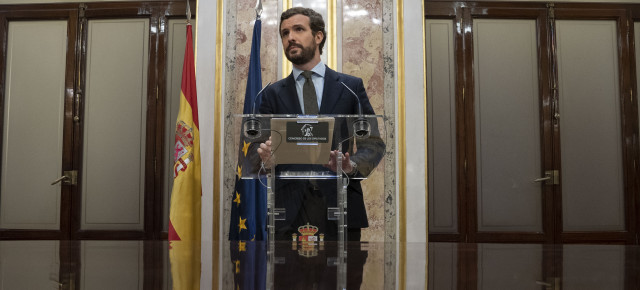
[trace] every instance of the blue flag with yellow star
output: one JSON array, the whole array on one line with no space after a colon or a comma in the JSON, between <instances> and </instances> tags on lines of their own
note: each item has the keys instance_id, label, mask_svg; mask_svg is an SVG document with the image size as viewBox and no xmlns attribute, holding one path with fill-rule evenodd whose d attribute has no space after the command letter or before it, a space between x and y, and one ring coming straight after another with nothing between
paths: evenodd
<instances>
[{"instance_id":1,"label":"blue flag with yellow star","mask_svg":"<svg viewBox=\"0 0 640 290\"><path fill-rule=\"evenodd\" d=\"M235 186L232 201L230 226L229 235L229 240L258 241L266 240L266 230L267 212L266 201L267 197L265 184L266 180L261 181L257 179L242 179L242 169L244 161L248 154L249 142L241 137L239 152ZM253 113L254 99L255 98L255 109L259 108L261 103L261 97L256 96L260 91L262 85L260 55L261 29L261 20L257 19L254 26L250 56L250 62L245 95L243 114L249 114Z\"/></svg>"}]
</instances>

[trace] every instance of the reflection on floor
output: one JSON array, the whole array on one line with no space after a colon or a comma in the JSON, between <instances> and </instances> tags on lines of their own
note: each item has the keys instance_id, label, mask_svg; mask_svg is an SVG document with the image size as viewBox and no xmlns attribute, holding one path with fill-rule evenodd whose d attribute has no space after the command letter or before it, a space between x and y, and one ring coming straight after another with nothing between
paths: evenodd
<instances>
[{"instance_id":1,"label":"reflection on floor","mask_svg":"<svg viewBox=\"0 0 640 290\"><path fill-rule=\"evenodd\" d=\"M347 289L394 289L401 285L407 289L640 289L640 247L616 245L553 245L531 244L474 244L432 243L428 245L416 243L401 245L378 243L359 243L346 245L346 264L342 263L339 245L329 243L297 244L282 242L270 248L263 244L247 242L246 244L230 243L223 244L221 272L215 275L221 289L267 289L266 285L272 285L274 289L337 289L339 285L345 285ZM172 289L167 243L159 241L0 241L0 289ZM428 269L424 256L418 253L428 248Z\"/></svg>"},{"instance_id":2,"label":"reflection on floor","mask_svg":"<svg viewBox=\"0 0 640 290\"><path fill-rule=\"evenodd\" d=\"M162 285L170 285L168 271L165 266L168 260L168 246L167 242L127 241L0 241L0 290L21 289L132 289L172 289Z\"/></svg>"},{"instance_id":3,"label":"reflection on floor","mask_svg":"<svg viewBox=\"0 0 640 290\"><path fill-rule=\"evenodd\" d=\"M640 261L640 251L638 246L609 245L578 245L574 244L558 245L524 244L473 244L429 243L429 289L551 289L555 290L566 289L639 289Z\"/></svg>"}]
</instances>

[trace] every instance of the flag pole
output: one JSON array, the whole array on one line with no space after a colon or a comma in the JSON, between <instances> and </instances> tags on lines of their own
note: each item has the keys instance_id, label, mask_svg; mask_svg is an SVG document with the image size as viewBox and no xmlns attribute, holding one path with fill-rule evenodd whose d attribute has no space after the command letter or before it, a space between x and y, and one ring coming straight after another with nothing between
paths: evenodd
<instances>
[{"instance_id":1,"label":"flag pole","mask_svg":"<svg viewBox=\"0 0 640 290\"><path fill-rule=\"evenodd\" d=\"M262 0L257 0L257 3L255 8L256 14L256 20L260 20L261 19L261 15L263 11L262 2Z\"/></svg>"},{"instance_id":2,"label":"flag pole","mask_svg":"<svg viewBox=\"0 0 640 290\"><path fill-rule=\"evenodd\" d=\"M190 4L190 0L186 0L186 5L187 3L186 10L187 24L191 25L191 13Z\"/></svg>"}]
</instances>

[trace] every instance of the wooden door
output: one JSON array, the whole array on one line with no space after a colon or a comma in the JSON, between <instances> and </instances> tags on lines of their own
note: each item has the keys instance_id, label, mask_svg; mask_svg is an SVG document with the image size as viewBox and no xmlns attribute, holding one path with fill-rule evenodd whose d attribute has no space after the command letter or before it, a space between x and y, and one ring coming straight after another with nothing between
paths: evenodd
<instances>
[{"instance_id":1,"label":"wooden door","mask_svg":"<svg viewBox=\"0 0 640 290\"><path fill-rule=\"evenodd\" d=\"M427 83L429 118L429 155L430 241L582 243L586 242L631 243L636 242L637 182L638 146L638 109L634 94L633 38L629 7L601 4L481 3L428 2L426 6Z\"/></svg>"},{"instance_id":2,"label":"wooden door","mask_svg":"<svg viewBox=\"0 0 640 290\"><path fill-rule=\"evenodd\" d=\"M133 8L121 7L116 18L111 7L89 6L81 14L81 32L82 62L78 69L82 77L78 91L81 110L75 130L76 138L75 154L80 157L76 163L81 179L78 185L79 193L74 201L78 206L74 208L73 232L79 238L117 235L121 238L139 238L151 237L153 222L153 206L155 170L154 166L155 136L155 114L157 82L154 74L156 62L150 62L157 48L150 47L151 22L148 15L139 15Z\"/></svg>"},{"instance_id":3,"label":"wooden door","mask_svg":"<svg viewBox=\"0 0 640 290\"><path fill-rule=\"evenodd\" d=\"M156 239L165 237L170 174L165 174L170 138L175 122L171 112L177 110L170 99L177 98L174 81L180 74L182 52L170 53L185 46L184 26L185 2L129 2L124 3L53 4L49 5L5 5L0 13L0 38L5 49L0 62L2 133L0 207L0 239Z\"/></svg>"},{"instance_id":4,"label":"wooden door","mask_svg":"<svg viewBox=\"0 0 640 290\"><path fill-rule=\"evenodd\" d=\"M478 242L488 241L515 242L519 241L540 242L551 241L553 233L551 207L548 201L552 199L552 188L547 175L552 174L551 130L548 126L550 118L549 109L550 92L549 83L545 82L549 65L548 42L548 30L547 11L543 9L515 10L507 8L487 10L480 9L469 9L471 23L466 24L472 33L465 33L466 48L473 53L471 68L466 70L468 82L465 86L465 130L467 135L466 144L467 177L469 205L469 239Z\"/></svg>"},{"instance_id":5,"label":"wooden door","mask_svg":"<svg viewBox=\"0 0 640 290\"><path fill-rule=\"evenodd\" d=\"M637 160L633 144L627 141L637 136L637 128L632 121L638 110L632 105L631 86L629 35L630 28L627 13L624 9L601 9L597 11L590 9L568 8L560 6L555 8L555 54L557 94L555 98L557 106L554 112L555 166L560 172L559 186L555 189L556 207L556 242L584 242L633 243L635 239L635 217L636 210L633 196L637 194L635 165Z\"/></svg>"},{"instance_id":6,"label":"wooden door","mask_svg":"<svg viewBox=\"0 0 640 290\"><path fill-rule=\"evenodd\" d=\"M4 58L0 59L0 75L4 82L2 86L2 158L0 200L0 237L26 239L64 239L70 236L71 198L76 189L70 180L58 180L65 172L74 172L72 135L73 127L76 54L77 14L75 7L63 6L58 10L17 10L0 14L0 33L6 48ZM57 180L62 181L52 185Z\"/></svg>"}]
</instances>

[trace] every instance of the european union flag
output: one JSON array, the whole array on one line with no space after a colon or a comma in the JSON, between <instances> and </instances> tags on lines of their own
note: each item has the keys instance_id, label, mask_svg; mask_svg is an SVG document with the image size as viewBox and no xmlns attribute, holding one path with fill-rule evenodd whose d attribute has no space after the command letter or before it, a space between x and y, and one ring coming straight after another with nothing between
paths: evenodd
<instances>
[{"instance_id":1,"label":"european union flag","mask_svg":"<svg viewBox=\"0 0 640 290\"><path fill-rule=\"evenodd\" d=\"M265 184L266 180L261 181L257 179L242 179L242 166L247 155L249 142L241 137L235 188L233 195L229 236L229 240L260 241L266 240L267 197ZM248 77L247 81L244 105L243 114L249 114L253 113L254 107L259 109L261 102L261 97L255 97L260 91L262 85L260 55L261 31L261 20L257 19L254 26L253 33Z\"/></svg>"}]
</instances>

